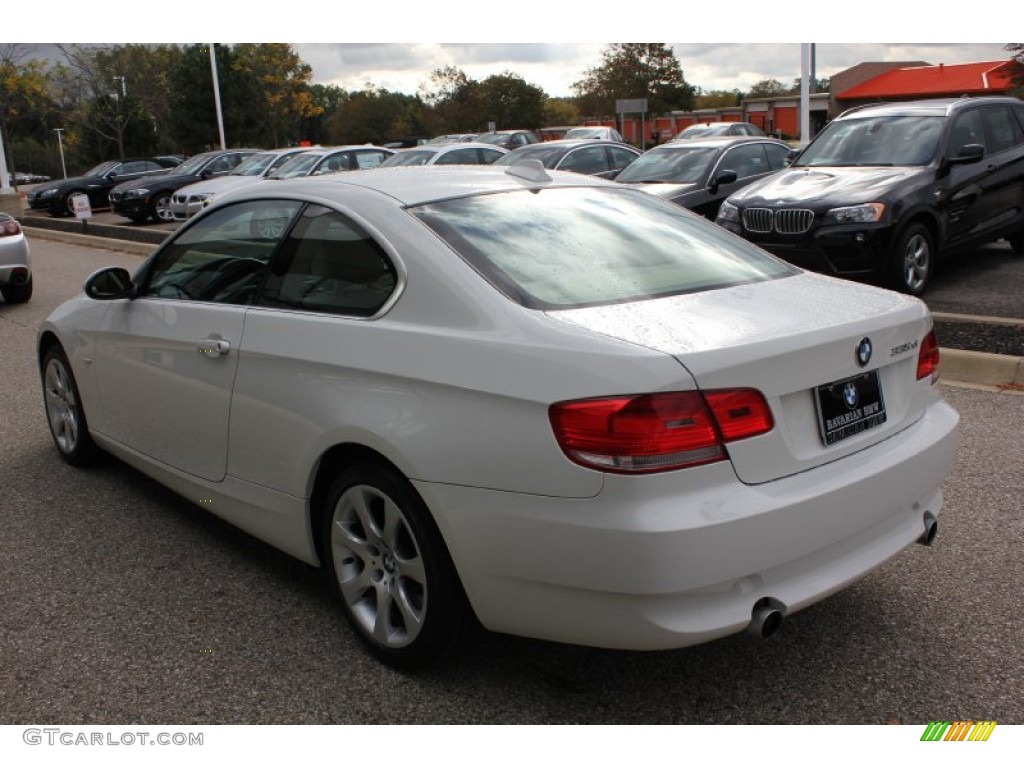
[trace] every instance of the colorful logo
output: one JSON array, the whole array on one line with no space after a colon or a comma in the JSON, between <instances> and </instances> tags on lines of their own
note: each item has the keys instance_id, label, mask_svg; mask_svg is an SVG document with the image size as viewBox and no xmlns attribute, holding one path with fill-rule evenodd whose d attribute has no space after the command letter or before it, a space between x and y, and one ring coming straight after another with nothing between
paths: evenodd
<instances>
[{"instance_id":1,"label":"colorful logo","mask_svg":"<svg viewBox=\"0 0 1024 768\"><path fill-rule=\"evenodd\" d=\"M925 741L987 741L996 725L996 721L931 721L926 728L920 740Z\"/></svg>"}]
</instances>

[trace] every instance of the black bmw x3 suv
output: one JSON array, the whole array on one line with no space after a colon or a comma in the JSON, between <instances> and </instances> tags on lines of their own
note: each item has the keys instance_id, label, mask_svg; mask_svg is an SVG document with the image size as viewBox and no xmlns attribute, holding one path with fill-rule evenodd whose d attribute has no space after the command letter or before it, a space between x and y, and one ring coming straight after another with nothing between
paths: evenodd
<instances>
[{"instance_id":1,"label":"black bmw x3 suv","mask_svg":"<svg viewBox=\"0 0 1024 768\"><path fill-rule=\"evenodd\" d=\"M850 109L831 122L808 146L794 156L787 169L744 188L728 198L720 210L716 222L793 264L844 277L875 281L912 295L922 295L934 272L937 256L1005 237L1018 255L1024 255L1024 101L1007 97L980 97L879 104Z\"/></svg>"}]
</instances>

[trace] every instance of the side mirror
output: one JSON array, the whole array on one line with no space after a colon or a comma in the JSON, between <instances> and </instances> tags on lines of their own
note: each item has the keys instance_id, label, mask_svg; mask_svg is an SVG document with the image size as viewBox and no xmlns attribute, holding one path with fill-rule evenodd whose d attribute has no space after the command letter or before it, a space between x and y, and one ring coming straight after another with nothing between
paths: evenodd
<instances>
[{"instance_id":1,"label":"side mirror","mask_svg":"<svg viewBox=\"0 0 1024 768\"><path fill-rule=\"evenodd\" d=\"M733 183L738 180L738 175L735 171L726 169L722 171L713 179L709 185L709 189L713 195L718 193L719 186Z\"/></svg>"},{"instance_id":2,"label":"side mirror","mask_svg":"<svg viewBox=\"0 0 1024 768\"><path fill-rule=\"evenodd\" d=\"M950 165L971 164L979 161L984 157L985 149L981 144L968 144L961 147L959 154L949 158L947 162Z\"/></svg>"},{"instance_id":3,"label":"side mirror","mask_svg":"<svg viewBox=\"0 0 1024 768\"><path fill-rule=\"evenodd\" d=\"M132 282L129 272L122 267L109 267L100 270L91 275L84 284L84 291L89 298L102 301L134 297L135 287Z\"/></svg>"}]
</instances>

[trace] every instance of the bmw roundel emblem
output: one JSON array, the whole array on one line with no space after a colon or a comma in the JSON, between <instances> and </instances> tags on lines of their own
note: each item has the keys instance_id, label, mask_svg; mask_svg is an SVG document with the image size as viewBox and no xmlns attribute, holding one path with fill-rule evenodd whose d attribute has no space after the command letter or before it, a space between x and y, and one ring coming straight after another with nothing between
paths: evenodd
<instances>
[{"instance_id":1,"label":"bmw roundel emblem","mask_svg":"<svg viewBox=\"0 0 1024 768\"><path fill-rule=\"evenodd\" d=\"M861 367L865 366L870 362L872 355L872 343L869 338L866 337L861 339L857 346L856 353L857 362Z\"/></svg>"},{"instance_id":2,"label":"bmw roundel emblem","mask_svg":"<svg viewBox=\"0 0 1024 768\"><path fill-rule=\"evenodd\" d=\"M843 395L844 401L848 408L852 409L857 406L859 399L858 391L856 386L853 382L849 382L844 386Z\"/></svg>"}]
</instances>

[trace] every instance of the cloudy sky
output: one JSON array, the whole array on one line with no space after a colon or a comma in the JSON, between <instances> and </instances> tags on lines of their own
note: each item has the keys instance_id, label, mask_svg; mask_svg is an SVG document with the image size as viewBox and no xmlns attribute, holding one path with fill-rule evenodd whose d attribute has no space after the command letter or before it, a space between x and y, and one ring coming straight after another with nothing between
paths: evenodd
<instances>
[{"instance_id":1,"label":"cloudy sky","mask_svg":"<svg viewBox=\"0 0 1024 768\"><path fill-rule=\"evenodd\" d=\"M220 40L263 42L291 41L314 72L314 81L356 90L369 83L390 90L414 95L436 68L452 65L476 79L510 70L554 96L568 96L587 68L598 65L608 42L679 39L691 41L670 43L690 84L706 89L747 89L760 79L775 78L787 84L800 75L800 40L817 41L817 76L824 77L863 61L923 60L934 64L1006 59L1005 42L984 42L1000 35L1022 33L1014 22L1024 18L1013 0L988 0L983 14L943 13L902 7L891 0L857 0L851 3L794 0L775 5L758 0L730 0L724 3L672 0L645 3L557 1L434 0L430 3L395 0L380 5L304 0L292 12L240 14L232 7L169 5L157 17L126 25L124 14L70 0L47 0L45 15L25 1L4 10L4 37L14 42L183 42L208 34ZM916 43L854 42L915 39Z\"/></svg>"}]
</instances>

